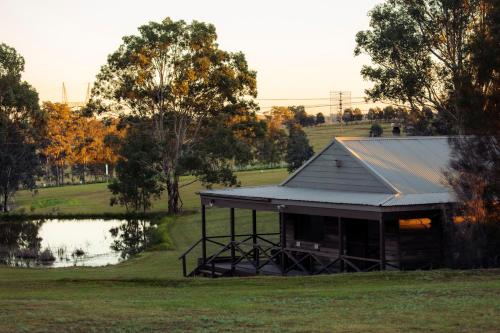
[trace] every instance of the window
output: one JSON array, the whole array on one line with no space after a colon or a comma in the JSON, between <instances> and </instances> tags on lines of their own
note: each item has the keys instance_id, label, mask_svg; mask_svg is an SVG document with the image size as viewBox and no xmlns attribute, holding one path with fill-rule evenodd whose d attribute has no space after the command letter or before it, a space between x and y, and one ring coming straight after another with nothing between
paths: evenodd
<instances>
[{"instance_id":1,"label":"window","mask_svg":"<svg viewBox=\"0 0 500 333\"><path fill-rule=\"evenodd\" d=\"M324 238L325 231L325 227L324 218L320 216L300 215L295 215L294 228L295 239L304 241L320 243Z\"/></svg>"},{"instance_id":2,"label":"window","mask_svg":"<svg viewBox=\"0 0 500 333\"><path fill-rule=\"evenodd\" d=\"M431 219L427 218L420 218L418 219L400 219L399 221L400 229L418 229L422 230L431 228Z\"/></svg>"}]
</instances>

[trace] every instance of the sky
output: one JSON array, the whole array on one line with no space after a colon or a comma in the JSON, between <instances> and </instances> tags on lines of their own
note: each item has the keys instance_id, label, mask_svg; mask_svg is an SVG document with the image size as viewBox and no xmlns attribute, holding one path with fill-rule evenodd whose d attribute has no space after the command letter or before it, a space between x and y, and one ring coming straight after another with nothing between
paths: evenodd
<instances>
[{"instance_id":1,"label":"sky","mask_svg":"<svg viewBox=\"0 0 500 333\"><path fill-rule=\"evenodd\" d=\"M48 100L58 102L62 100L62 83L65 83L69 101L84 101L88 82L92 83L101 66L105 63L108 55L117 49L123 36L137 33L137 27L150 21L160 21L166 17L188 21L197 20L214 24L217 30L219 47L228 51L241 51L246 55L250 68L257 71L258 95L262 111L273 105L303 104L313 106L328 104L328 100L301 101L297 100L275 101L266 99L328 98L330 91L351 91L353 98L362 96L371 83L364 81L360 74L361 65L370 63L367 56L354 57L355 33L368 28L369 19L367 13L381 0L353 0L340 2L332 0L287 1L187 0L177 1L135 0L84 0L0 0L0 42L13 47L25 58L26 64L23 78L36 88L42 101ZM328 113L329 107L321 106L307 109L314 113L319 111Z\"/></svg>"}]
</instances>

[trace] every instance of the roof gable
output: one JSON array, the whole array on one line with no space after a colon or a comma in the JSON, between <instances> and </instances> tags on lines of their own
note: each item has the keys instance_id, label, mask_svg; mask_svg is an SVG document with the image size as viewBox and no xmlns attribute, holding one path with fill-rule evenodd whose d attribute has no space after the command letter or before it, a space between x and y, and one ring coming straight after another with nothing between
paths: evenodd
<instances>
[{"instance_id":1,"label":"roof gable","mask_svg":"<svg viewBox=\"0 0 500 333\"><path fill-rule=\"evenodd\" d=\"M306 163L286 180L281 185L289 187L302 188L310 188L324 190L354 192L377 193L384 193L389 194L398 193L387 182L373 172L370 167L361 161L350 151L338 141L334 139L328 146ZM340 166L337 166L337 161L340 161Z\"/></svg>"}]
</instances>

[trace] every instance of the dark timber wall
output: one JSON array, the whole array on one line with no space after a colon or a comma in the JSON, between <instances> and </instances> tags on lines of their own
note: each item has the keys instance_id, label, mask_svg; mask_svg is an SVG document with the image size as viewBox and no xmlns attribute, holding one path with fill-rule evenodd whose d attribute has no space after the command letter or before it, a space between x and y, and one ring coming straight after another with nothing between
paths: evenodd
<instances>
[{"instance_id":1,"label":"dark timber wall","mask_svg":"<svg viewBox=\"0 0 500 333\"><path fill-rule=\"evenodd\" d=\"M414 269L438 267L442 265L443 257L443 245L441 220L438 218L433 218L429 224L424 227L404 227L402 221L400 221L399 237L400 251L400 260L402 269Z\"/></svg>"},{"instance_id":2,"label":"dark timber wall","mask_svg":"<svg viewBox=\"0 0 500 333\"><path fill-rule=\"evenodd\" d=\"M442 234L439 217L432 219L430 223L423 225L418 223L414 225L403 222L398 219L385 220L385 243L386 269L414 269L438 267L442 261ZM296 248L307 251L312 251L325 258L337 258L339 254L340 243L338 218L332 217L315 216L295 214L284 214L283 220L285 224L286 236L286 247L292 249ZM379 227L378 221L343 218L344 238L345 250L343 254L350 256L374 259L380 258ZM356 264L363 268L369 266L369 262L356 261ZM307 224L312 229L319 229L315 231L307 230ZM314 238L322 233L322 237ZM314 248L317 243L319 248Z\"/></svg>"}]
</instances>

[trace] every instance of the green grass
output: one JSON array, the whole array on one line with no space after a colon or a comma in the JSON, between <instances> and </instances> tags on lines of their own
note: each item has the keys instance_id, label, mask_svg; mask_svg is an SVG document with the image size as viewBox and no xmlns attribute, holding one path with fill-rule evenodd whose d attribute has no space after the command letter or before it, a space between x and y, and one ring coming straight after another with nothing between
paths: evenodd
<instances>
[{"instance_id":1,"label":"green grass","mask_svg":"<svg viewBox=\"0 0 500 333\"><path fill-rule=\"evenodd\" d=\"M497 332L500 325L500 271L466 272L435 271L431 272L342 274L338 275L301 278L292 277L284 278L277 277L177 280L137 273L142 278L81 276L77 279L59 277L32 279L30 270L20 270L15 278L6 278L1 272L0 297L0 332L229 332ZM137 270L143 267L144 262L135 262Z\"/></svg>"},{"instance_id":2,"label":"green grass","mask_svg":"<svg viewBox=\"0 0 500 333\"><path fill-rule=\"evenodd\" d=\"M164 216L158 228L163 235L163 243L119 265L95 268L83 267L56 269L27 269L0 267L0 332L278 332L500 332L500 270L468 271L382 272L309 277L269 277L210 279L182 279L178 256L200 236L200 216L194 213L176 217ZM28 214L87 214L124 213L122 208L109 206L109 194L104 183L42 189L34 197L28 192L20 192L16 197L17 212L24 210ZM244 186L277 183L287 176L286 170L273 170L240 172L238 176ZM229 227L227 209L210 208L207 212L208 233L212 235L226 233ZM200 200L194 192L202 188L198 183L181 189L185 210L197 210ZM278 223L276 214L258 212L258 227L259 231L277 231ZM250 215L248 211L236 210L237 234L250 231ZM153 205L154 212L164 212L165 200L161 199Z\"/></svg>"},{"instance_id":3,"label":"green grass","mask_svg":"<svg viewBox=\"0 0 500 333\"><path fill-rule=\"evenodd\" d=\"M13 213L24 213L30 215L50 214L53 215L79 215L114 214L125 213L125 208L118 206L109 206L111 194L107 189L107 184L103 183L97 183L97 184L73 185L59 187L41 188L34 193L27 191L19 191L14 198L14 208ZM238 172L238 178L243 185L257 185L281 182L287 175L286 169L267 169L269 170ZM182 188L182 200L186 209L198 208L199 198L196 192L204 188L198 183L194 183ZM155 213L165 212L167 204L166 198L164 197L154 201L151 211ZM181 178L181 184L187 184L192 181L192 177L188 176Z\"/></svg>"},{"instance_id":4,"label":"green grass","mask_svg":"<svg viewBox=\"0 0 500 333\"><path fill-rule=\"evenodd\" d=\"M346 125L344 124L342 127L338 124L328 124L312 127L308 127L304 128L305 131L315 152L319 152L322 148L332 141L334 137L348 136L351 137L368 137L371 125L368 121L363 121L361 122L357 122ZM383 136L392 136L392 131L390 123L381 123L383 130Z\"/></svg>"}]
</instances>

